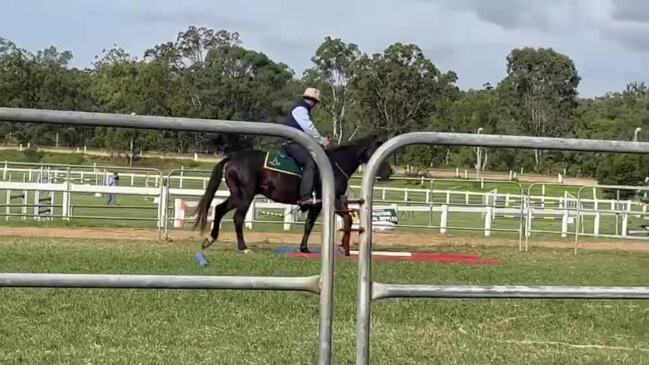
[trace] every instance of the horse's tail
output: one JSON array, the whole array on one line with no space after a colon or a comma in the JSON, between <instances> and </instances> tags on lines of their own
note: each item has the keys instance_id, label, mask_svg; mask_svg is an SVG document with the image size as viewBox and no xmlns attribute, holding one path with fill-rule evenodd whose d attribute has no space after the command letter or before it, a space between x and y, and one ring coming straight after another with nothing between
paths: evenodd
<instances>
[{"instance_id":1,"label":"horse's tail","mask_svg":"<svg viewBox=\"0 0 649 365\"><path fill-rule=\"evenodd\" d=\"M230 157L226 157L217 164L214 168L204 194L194 212L197 216L197 217L193 227L200 226L201 232L204 232L207 222L209 209L214 196L221 182L226 164L230 159Z\"/></svg>"}]
</instances>

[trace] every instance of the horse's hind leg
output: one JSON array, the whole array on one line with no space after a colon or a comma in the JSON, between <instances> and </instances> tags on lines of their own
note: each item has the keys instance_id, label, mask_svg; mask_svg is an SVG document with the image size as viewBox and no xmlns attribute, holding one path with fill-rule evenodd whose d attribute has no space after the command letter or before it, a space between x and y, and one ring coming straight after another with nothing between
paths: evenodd
<instances>
[{"instance_id":1,"label":"horse's hind leg","mask_svg":"<svg viewBox=\"0 0 649 365\"><path fill-rule=\"evenodd\" d=\"M243 235L243 231L245 219L245 216L249 208L254 197L254 194L249 197L244 197L239 200L237 204L233 219L235 225L235 229L237 238L238 249L246 253L248 252L247 246L244 239Z\"/></svg>"},{"instance_id":2,"label":"horse's hind leg","mask_svg":"<svg viewBox=\"0 0 649 365\"><path fill-rule=\"evenodd\" d=\"M230 196L224 201L216 206L214 210L214 215L213 226L210 233L211 240L206 239L203 243L202 248L205 249L209 247L218 239L220 228L220 223L224 215L236 207L236 197Z\"/></svg>"}]
</instances>

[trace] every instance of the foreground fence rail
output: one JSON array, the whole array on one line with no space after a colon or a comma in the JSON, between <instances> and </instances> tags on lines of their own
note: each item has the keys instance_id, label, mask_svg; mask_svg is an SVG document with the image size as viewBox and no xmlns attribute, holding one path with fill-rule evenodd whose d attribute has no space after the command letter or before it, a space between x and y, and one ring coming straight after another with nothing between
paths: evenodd
<instances>
[{"instance_id":1,"label":"foreground fence rail","mask_svg":"<svg viewBox=\"0 0 649 365\"><path fill-rule=\"evenodd\" d=\"M454 285L424 285L392 284L372 283L372 300L391 298L491 298L498 299L517 298L540 299L649 299L649 287L593 287L545 286L488 286Z\"/></svg>"},{"instance_id":2,"label":"foreground fence rail","mask_svg":"<svg viewBox=\"0 0 649 365\"><path fill-rule=\"evenodd\" d=\"M319 276L303 277L248 277L226 276L192 276L170 275L129 275L107 274L41 274L19 273L0 273L0 287L27 288L33 287L44 288L95 288L118 289L136 288L145 289L223 289L252 290L297 291L302 291L320 294Z\"/></svg>"},{"instance_id":3,"label":"foreground fence rail","mask_svg":"<svg viewBox=\"0 0 649 365\"><path fill-rule=\"evenodd\" d=\"M417 132L400 135L387 141L373 154L363 174L360 213L360 242L358 266L358 306L356 363L360 365L369 364L370 354L370 314L372 301L387 298L490 298L555 299L559 298L572 299L649 299L649 287L572 287L550 286L535 287L517 286L478 286L456 285L399 284L377 283L372 281L372 213L374 186L377 172L381 162L397 149L411 144L430 144L464 146L558 150L649 154L649 143L555 138L424 132Z\"/></svg>"},{"instance_id":4,"label":"foreground fence rail","mask_svg":"<svg viewBox=\"0 0 649 365\"><path fill-rule=\"evenodd\" d=\"M269 277L193 277L145 276L60 274L0 273L0 286L21 287L50 287L63 288L68 287L91 288L99 287L114 288L168 288L164 285L175 285L173 289L191 289L197 286L211 289L266 290L298 290L318 293L320 298L319 345L318 364L330 364L332 359L332 322L333 300L334 246L334 184L332 167L325 153L315 141L296 129L277 124L182 118L145 116L28 109L0 108L0 121L11 122L39 123L149 129L159 130L163 129L192 132L251 134L289 138L304 146L310 153L319 168L322 184L323 225L322 238L321 271L318 277L289 278Z\"/></svg>"}]
</instances>

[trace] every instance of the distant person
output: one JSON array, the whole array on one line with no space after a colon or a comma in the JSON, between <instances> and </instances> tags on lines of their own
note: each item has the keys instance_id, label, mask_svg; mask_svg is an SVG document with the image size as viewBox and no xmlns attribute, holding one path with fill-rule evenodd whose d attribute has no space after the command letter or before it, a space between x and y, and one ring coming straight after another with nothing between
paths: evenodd
<instances>
[{"instance_id":1,"label":"distant person","mask_svg":"<svg viewBox=\"0 0 649 365\"><path fill-rule=\"evenodd\" d=\"M108 180L108 186L118 186L119 180L119 176L117 172L115 172L111 175L109 175ZM107 205L112 205L110 204L116 205L116 194L108 192L108 198Z\"/></svg>"}]
</instances>

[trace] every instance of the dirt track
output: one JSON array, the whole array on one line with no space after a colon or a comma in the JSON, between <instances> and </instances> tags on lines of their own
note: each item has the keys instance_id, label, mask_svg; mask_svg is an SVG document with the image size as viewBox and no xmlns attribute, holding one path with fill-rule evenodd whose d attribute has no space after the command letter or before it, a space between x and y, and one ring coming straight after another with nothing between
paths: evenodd
<instances>
[{"instance_id":1,"label":"dirt track","mask_svg":"<svg viewBox=\"0 0 649 365\"><path fill-rule=\"evenodd\" d=\"M157 231L150 229L54 228L6 227L0 227L0 236L43 237L84 238L114 240L157 240ZM438 234L424 233L374 233L374 247L415 247L424 248L445 245L470 246L510 246L515 248L518 244L518 240L496 238L443 236ZM245 236L247 241L252 245L259 244L263 245L298 244L302 235L294 233L274 233L254 232L246 231ZM584 249L601 249L631 251L644 251L649 252L649 244L638 241L616 241L608 242L603 241L599 242L585 242L580 245ZM169 237L172 242L182 241L185 243L198 242L202 239L197 232L185 231L170 231ZM573 248L572 240L558 241L546 241L530 240L530 247L567 248ZM234 232L223 232L219 241L232 244L236 242ZM315 245L320 244L320 233L314 233L310 238L310 244ZM356 237L352 245L358 246Z\"/></svg>"}]
</instances>

